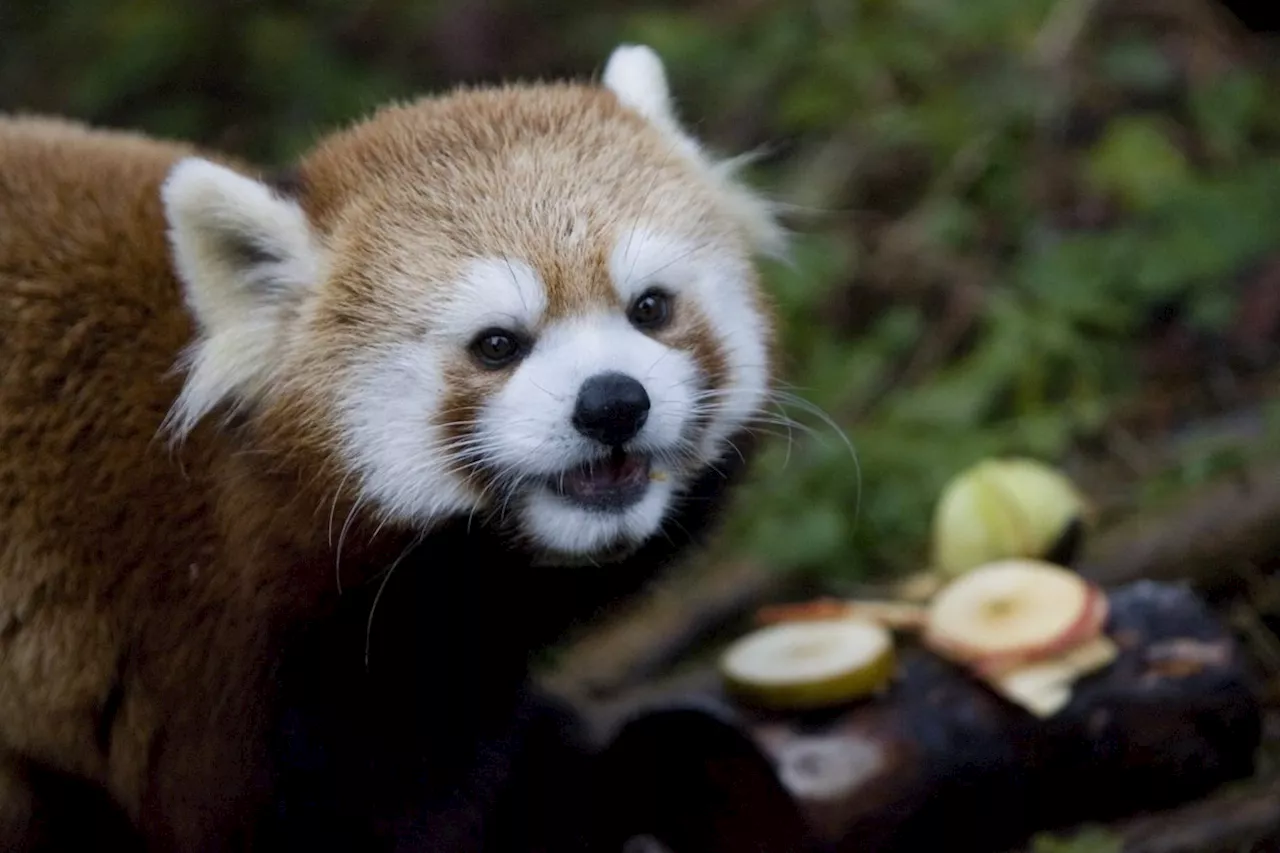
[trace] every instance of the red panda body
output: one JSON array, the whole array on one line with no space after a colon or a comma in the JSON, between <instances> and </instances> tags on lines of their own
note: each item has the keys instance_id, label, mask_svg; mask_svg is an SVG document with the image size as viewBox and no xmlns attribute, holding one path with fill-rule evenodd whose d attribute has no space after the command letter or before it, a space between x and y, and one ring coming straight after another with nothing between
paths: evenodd
<instances>
[{"instance_id":1,"label":"red panda body","mask_svg":"<svg viewBox=\"0 0 1280 853\"><path fill-rule=\"evenodd\" d=\"M119 843L157 851L316 849L492 851L587 849L590 774L567 717L528 688L528 655L572 623L641 584L703 534L722 501L767 377L768 325L746 258L763 222L742 190L680 143L648 55L630 54L599 87L546 86L470 92L391 109L323 141L302 161L288 187L261 181L253 170L182 145L46 119L0 117L0 725L0 847L16 850L69 850L119 832ZM690 210L690 244L722 247L680 281L630 294L619 289L620 252L646 239L662 263L688 264L648 231L618 230L679 199ZM529 397L561 375L575 395L564 414L512 428L511 412L543 412ZM680 355L669 393L652 372L623 387L660 346ZM629 322L635 351L592 350L598 323ZM733 299L744 325L727 327L684 285ZM475 313L510 297L513 313L527 308L532 293L540 307L509 329ZM565 457L550 475L531 467L521 446ZM645 385L644 410L623 425L616 405ZM740 387L752 391L733 416L698 400L730 400ZM731 333L755 355L736 362Z\"/></svg>"}]
</instances>

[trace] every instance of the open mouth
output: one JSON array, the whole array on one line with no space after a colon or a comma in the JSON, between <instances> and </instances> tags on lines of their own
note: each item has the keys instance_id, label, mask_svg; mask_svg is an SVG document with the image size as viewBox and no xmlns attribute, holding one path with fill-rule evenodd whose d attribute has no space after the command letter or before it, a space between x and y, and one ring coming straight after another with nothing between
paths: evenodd
<instances>
[{"instance_id":1,"label":"open mouth","mask_svg":"<svg viewBox=\"0 0 1280 853\"><path fill-rule=\"evenodd\" d=\"M651 463L649 457L616 449L606 459L596 460L552 478L550 485L555 493L584 507L601 510L621 510L638 503L646 494L650 481Z\"/></svg>"}]
</instances>

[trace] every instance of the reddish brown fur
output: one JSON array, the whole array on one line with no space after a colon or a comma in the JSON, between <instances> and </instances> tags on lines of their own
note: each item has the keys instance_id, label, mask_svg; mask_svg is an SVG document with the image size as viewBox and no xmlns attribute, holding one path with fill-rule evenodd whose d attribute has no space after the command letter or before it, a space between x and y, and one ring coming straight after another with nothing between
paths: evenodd
<instances>
[{"instance_id":1,"label":"reddish brown fur","mask_svg":"<svg viewBox=\"0 0 1280 853\"><path fill-rule=\"evenodd\" d=\"M603 248L612 244L618 226L648 217L685 231L691 239L738 238L715 231L733 219L726 210L717 210L714 194L697 190L697 174L662 135L635 114L620 108L612 94L602 89L564 84L542 88L532 97L517 97L513 89L460 92L438 99L384 109L365 124L328 138L301 163L301 199L312 219L340 245L352 291L367 287L369 267L417 273L414 258L387 256L390 245L411 245L445 268L419 280L424 285L448 279L449 265L462 262L461 251L481 244L492 254L529 261L548 287L548 320L582 312L585 305L615 305L618 299L607 274ZM568 243L560 239L577 217L586 225L581 239ZM376 214L382 227L375 233L359 225ZM560 228L546 228L549 213L561 218ZM525 145L539 152L537 162L522 155ZM633 169L635 161L651 164L646 172ZM433 234L423 233L422 222L431 221ZM395 174L395 180L369 179Z\"/></svg>"},{"instance_id":2,"label":"reddish brown fur","mask_svg":"<svg viewBox=\"0 0 1280 853\"><path fill-rule=\"evenodd\" d=\"M291 370L300 387L317 389L293 403L297 412L323 399L346 341L354 347L375 340L419 337L423 333L416 312L402 309L450 282L479 245L489 254L529 262L547 288L548 306L543 323L592 310L620 308L620 299L608 272L606 249L615 243L620 229L638 221L655 220L695 241L718 240L745 249L747 237L733 229L734 213L662 134L633 112L621 108L611 92L565 82L532 90L515 87L458 91L450 95L385 108L353 128L329 136L301 161L293 182L297 198L338 258L331 286ZM504 382L505 374L480 371L462 354L448 370L451 393L438 419L460 438L482 399ZM691 305L660 338L693 351L713 388L723 388L726 373L723 352ZM302 435L286 433L284 444L331 443L332 435ZM293 413L276 423L319 425L323 417ZM476 473L477 493L489 483ZM559 227L545 226L550 216L559 217ZM560 239L575 231L577 240Z\"/></svg>"},{"instance_id":3,"label":"reddish brown fur","mask_svg":"<svg viewBox=\"0 0 1280 853\"><path fill-rule=\"evenodd\" d=\"M182 383L173 366L193 331L169 263L158 187L174 161L192 151L187 146L80 128L57 120L0 120L0 399L0 677L0 737L11 782L18 762L36 761L104 785L135 820L181 847L234 815L256 765L253 725L272 636L330 591L333 559L326 538L327 484L302 475L320 468L318 440L270 426L245 448L205 424L172 452L158 429ZM384 566L393 536L375 553L347 552L353 575L371 560Z\"/></svg>"},{"instance_id":4,"label":"reddish brown fur","mask_svg":"<svg viewBox=\"0 0 1280 853\"><path fill-rule=\"evenodd\" d=\"M334 591L327 517L345 518L351 495L341 494L324 385L333 365L362 338L416 334L415 318L396 319L385 310L391 272L429 288L448 278L468 244L527 259L549 285L552 317L617 300L598 249L623 217L681 218L691 237L727 221L712 193L693 191L694 173L655 131L604 91L563 85L522 101L504 89L385 110L367 125L329 138L300 163L298 196L338 264L306 339L290 354L300 383L228 430L208 419L175 449L158 432L183 380L173 368L194 330L169 262L159 188L169 169L191 147L53 121L0 119L0 478L0 762L36 761L101 784L159 844L189 849L209 834L238 827L257 792L261 704L269 693L267 664L283 630L318 611ZM365 577L403 546L404 536L388 532L374 549L360 533L373 522L358 515L343 556L344 577ZM666 335L691 347L709 376L723 378L724 359L690 311ZM499 127L543 136L539 145L566 152L549 175L520 160ZM563 234L585 224L595 235L552 248L532 222L548 203L566 211ZM451 416L465 418L495 378L461 370ZM408 232L430 247L430 271L394 248ZM8 816L0 808L0 833L20 825L22 801L15 793ZM657 164L648 175L627 170L624 151ZM410 180L416 163L429 164L430 180ZM0 769L0 794L17 777Z\"/></svg>"},{"instance_id":5,"label":"reddish brown fur","mask_svg":"<svg viewBox=\"0 0 1280 853\"><path fill-rule=\"evenodd\" d=\"M214 601L232 594L234 568L218 561L215 493L186 481L153 438L180 384L172 363L192 332L168 264L158 189L170 165L188 148L124 135L92 135L68 123L0 123L0 360L0 438L6 451L0 459L0 558L0 644L0 738L8 750L111 785L134 817L141 817L154 722L169 691L191 684L185 668L198 666L201 650L189 643L190 624L171 624L164 603L166 590ZM193 482L208 484L219 466L211 443L203 437L189 446L181 460ZM123 676L148 686L129 693L114 719L107 749L95 735L96 719Z\"/></svg>"}]
</instances>

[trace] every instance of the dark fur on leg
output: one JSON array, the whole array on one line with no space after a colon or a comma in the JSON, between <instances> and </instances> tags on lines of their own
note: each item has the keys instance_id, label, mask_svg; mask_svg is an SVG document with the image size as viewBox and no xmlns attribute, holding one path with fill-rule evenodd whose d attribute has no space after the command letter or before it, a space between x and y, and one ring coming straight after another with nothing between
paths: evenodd
<instances>
[{"instance_id":1,"label":"dark fur on leg","mask_svg":"<svg viewBox=\"0 0 1280 853\"><path fill-rule=\"evenodd\" d=\"M142 853L141 841L128 819L101 790L84 781L38 767L20 760L0 760L0 849L9 853L68 853L90 849L107 849L124 853Z\"/></svg>"},{"instance_id":2,"label":"dark fur on leg","mask_svg":"<svg viewBox=\"0 0 1280 853\"><path fill-rule=\"evenodd\" d=\"M573 853L588 850L594 798L608 795L596 789L591 746L584 739L571 712L534 693L528 682L529 655L648 583L711 533L732 483L742 474L746 460L735 452L694 483L663 530L621 564L581 568L533 567L500 536L460 523L433 535L396 568L382 591L368 636L369 658L365 665L366 631L378 584L344 594L331 618L295 639L279 675L283 701L276 741L280 770L278 804L266 821L271 848L445 851L452 853Z\"/></svg>"}]
</instances>

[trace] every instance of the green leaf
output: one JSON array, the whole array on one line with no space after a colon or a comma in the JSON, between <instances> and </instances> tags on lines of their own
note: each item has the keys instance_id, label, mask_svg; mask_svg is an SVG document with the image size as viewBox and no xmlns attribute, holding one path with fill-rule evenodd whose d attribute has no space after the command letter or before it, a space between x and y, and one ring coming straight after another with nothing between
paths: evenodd
<instances>
[{"instance_id":1,"label":"green leaf","mask_svg":"<svg viewBox=\"0 0 1280 853\"><path fill-rule=\"evenodd\" d=\"M1187 179L1190 171L1184 155L1174 143L1164 122L1153 116L1122 116L1111 122L1099 143L1094 147L1089 157L1086 176L1096 191L1106 194L1113 194L1130 207L1138 211L1150 209L1169 197L1170 193Z\"/></svg>"}]
</instances>

